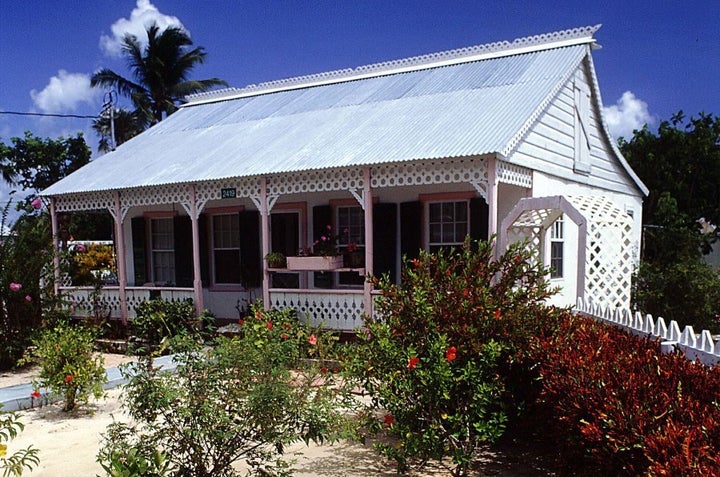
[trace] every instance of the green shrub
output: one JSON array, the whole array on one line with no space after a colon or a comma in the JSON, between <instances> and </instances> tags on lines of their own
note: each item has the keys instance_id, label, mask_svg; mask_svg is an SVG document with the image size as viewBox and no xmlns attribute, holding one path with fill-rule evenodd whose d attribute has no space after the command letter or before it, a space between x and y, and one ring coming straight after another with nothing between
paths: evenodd
<instances>
[{"instance_id":1,"label":"green shrub","mask_svg":"<svg viewBox=\"0 0 720 477\"><path fill-rule=\"evenodd\" d=\"M10 369L16 366L30 342L32 332L42 325L43 308L46 312L54 307L55 300L48 297L48 291L52 292L52 245L50 239L49 221L46 216L29 207L25 214L21 215L12 227L12 234L7 237L0 237L0 370ZM0 211L0 231L11 227L7 219L11 202L8 202Z\"/></svg>"},{"instance_id":2,"label":"green shrub","mask_svg":"<svg viewBox=\"0 0 720 477\"><path fill-rule=\"evenodd\" d=\"M290 471L282 453L286 446L299 440L319 442L342 435L350 428L349 419L342 410L351 407L352 399L332 374L324 372L320 364L300 359L306 344L317 347L317 337L306 333L289 312L263 311L256 304L254 315L242 322L240 335L232 339L221 337L211 347L201 346L196 340L186 339L183 353L176 355L177 372L161 373L148 357L125 371L128 379L124 405L135 424L112 424L105 437L108 444L98 457L104 466L127 457L125 451L141 455L144 463L159 452L167 459L170 476L223 476L238 475L232 464L243 459L255 475L285 475Z\"/></svg>"},{"instance_id":3,"label":"green shrub","mask_svg":"<svg viewBox=\"0 0 720 477\"><path fill-rule=\"evenodd\" d=\"M72 411L78 402L86 404L90 397L100 398L103 394L102 384L106 381L106 376L103 357L94 355L93 346L96 335L94 330L79 325L73 326L61 321L53 327L43 331L38 338L33 340L34 347L26 361L36 362L40 367L40 377L34 386L48 388L54 393L64 397L64 411Z\"/></svg>"},{"instance_id":4,"label":"green shrub","mask_svg":"<svg viewBox=\"0 0 720 477\"><path fill-rule=\"evenodd\" d=\"M182 335L199 333L204 319L206 327L212 324L212 316L206 312L199 319L195 317L195 310L193 301L189 299L182 301L169 301L161 299L154 299L141 302L136 309L136 318L131 321L130 333L140 342L136 342L134 351L140 354L147 353L160 346L169 338Z\"/></svg>"},{"instance_id":5,"label":"green shrub","mask_svg":"<svg viewBox=\"0 0 720 477\"><path fill-rule=\"evenodd\" d=\"M8 443L14 439L24 428L23 424L19 421L17 414L13 413L7 413L0 411L0 469L3 477L16 476L21 476L24 469L30 470L39 464L40 460L38 456L39 451L31 446L27 448L17 450L8 456Z\"/></svg>"},{"instance_id":6,"label":"green shrub","mask_svg":"<svg viewBox=\"0 0 720 477\"><path fill-rule=\"evenodd\" d=\"M513 391L524 388L517 382L529 380L529 365L525 353L533 335L551 320L541 318L553 314L543 303L552 293L544 279L546 270L535 264L531 255L522 245L513 246L496 261L490 243L473 244L468 239L462 248L435 254L421 253L419 258L404 264L401 285L397 286L386 277L375 281L382 293L377 306L379 321L368 320L366 333L356 350L349 371L371 395L374 410L383 417L370 423L370 431L387 433L394 441L377 446L383 454L397 461L400 471L408 470L410 458L418 458L421 462L450 456L455 464L454 475L467 472L476 446L496 441L503 434L509 410L521 405L525 397Z\"/></svg>"}]
</instances>

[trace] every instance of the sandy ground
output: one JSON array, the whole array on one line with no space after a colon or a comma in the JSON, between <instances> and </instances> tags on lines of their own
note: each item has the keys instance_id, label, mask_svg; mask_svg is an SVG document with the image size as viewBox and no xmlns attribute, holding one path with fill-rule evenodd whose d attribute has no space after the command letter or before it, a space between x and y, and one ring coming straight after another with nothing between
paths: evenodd
<instances>
[{"instance_id":1,"label":"sandy ground","mask_svg":"<svg viewBox=\"0 0 720 477\"><path fill-rule=\"evenodd\" d=\"M41 477L82 477L104 475L102 468L95 460L101 441L101 436L113 420L128 421L121 407L121 387L107 391L106 397L70 414L61 411L61 405L55 404L19 412L25 429L16 439L8 443L8 454L31 445L40 450L40 465L31 472L24 472L23 476ZM295 458L295 475L302 477L318 476L329 477L393 476L397 474L392 464L378 456L371 447L351 442L341 442L333 445L305 446L302 442L288 449L288 458ZM481 466L474 475L485 476L523 477L553 475L534 466L525 451L489 450L480 455ZM0 387L27 382L37 375L37 369L27 369L22 371L0 376ZM420 473L411 473L410 476L423 476L444 477L450 475L449 471L441 466L428 466ZM121 355L105 355L105 363L108 368L132 359Z\"/></svg>"}]
</instances>

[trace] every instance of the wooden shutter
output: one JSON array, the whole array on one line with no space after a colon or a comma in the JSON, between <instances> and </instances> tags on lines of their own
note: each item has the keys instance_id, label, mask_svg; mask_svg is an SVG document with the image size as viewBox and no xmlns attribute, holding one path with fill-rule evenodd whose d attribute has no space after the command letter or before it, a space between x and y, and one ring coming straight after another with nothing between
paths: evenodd
<instances>
[{"instance_id":1,"label":"wooden shutter","mask_svg":"<svg viewBox=\"0 0 720 477\"><path fill-rule=\"evenodd\" d=\"M379 276L386 273L390 274L390 279L394 282L397 276L396 269L397 229L397 204L391 203L376 203L373 207L373 271L374 275Z\"/></svg>"},{"instance_id":2,"label":"wooden shutter","mask_svg":"<svg viewBox=\"0 0 720 477\"><path fill-rule=\"evenodd\" d=\"M192 241L192 225L190 216L174 216L174 246L175 268L175 282L178 287L193 287L193 264Z\"/></svg>"},{"instance_id":3,"label":"wooden shutter","mask_svg":"<svg viewBox=\"0 0 720 477\"><path fill-rule=\"evenodd\" d=\"M147 272L146 228L146 222L144 217L136 217L131 219L132 248L133 252L134 274L134 286L140 286L147 282L148 273Z\"/></svg>"},{"instance_id":4,"label":"wooden shutter","mask_svg":"<svg viewBox=\"0 0 720 477\"><path fill-rule=\"evenodd\" d=\"M208 216L204 214L200 214L198 221L199 237L200 259L200 263L201 279L203 286L207 287L210 283L209 263L210 251L208 241L208 236L209 232L208 225Z\"/></svg>"},{"instance_id":5,"label":"wooden shutter","mask_svg":"<svg viewBox=\"0 0 720 477\"><path fill-rule=\"evenodd\" d=\"M489 207L484 198L479 197L470 199L470 237L475 240L480 240L487 241L489 238L488 224L489 214Z\"/></svg>"},{"instance_id":6,"label":"wooden shutter","mask_svg":"<svg viewBox=\"0 0 720 477\"><path fill-rule=\"evenodd\" d=\"M241 280L243 285L248 288L261 286L262 280L261 252L260 233L260 215L258 211L251 210L249 211L241 211L239 215Z\"/></svg>"},{"instance_id":7,"label":"wooden shutter","mask_svg":"<svg viewBox=\"0 0 720 477\"><path fill-rule=\"evenodd\" d=\"M422 217L423 205L419 200L414 202L406 202L400 204L400 244L402 256L410 259L418 257L419 252L422 248Z\"/></svg>"}]
</instances>

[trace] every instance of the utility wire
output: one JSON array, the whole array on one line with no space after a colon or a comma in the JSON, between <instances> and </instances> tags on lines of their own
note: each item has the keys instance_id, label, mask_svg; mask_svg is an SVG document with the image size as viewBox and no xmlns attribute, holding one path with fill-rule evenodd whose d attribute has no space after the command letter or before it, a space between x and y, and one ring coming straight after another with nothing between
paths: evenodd
<instances>
[{"instance_id":1,"label":"utility wire","mask_svg":"<svg viewBox=\"0 0 720 477\"><path fill-rule=\"evenodd\" d=\"M67 118L93 119L97 119L99 116L67 114L38 113L27 112L5 111L0 111L0 114L28 116L54 117Z\"/></svg>"}]
</instances>

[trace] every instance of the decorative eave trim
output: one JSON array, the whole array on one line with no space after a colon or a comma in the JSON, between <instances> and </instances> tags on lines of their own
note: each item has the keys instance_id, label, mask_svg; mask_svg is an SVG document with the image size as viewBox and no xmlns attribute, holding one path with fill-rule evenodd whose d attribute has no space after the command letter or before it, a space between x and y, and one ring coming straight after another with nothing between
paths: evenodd
<instances>
[{"instance_id":1,"label":"decorative eave trim","mask_svg":"<svg viewBox=\"0 0 720 477\"><path fill-rule=\"evenodd\" d=\"M604 110L598 81L591 54L587 56L591 80L591 84L593 89L593 95L596 99L593 104L596 109L596 114L600 121L602 131L613 152L625 170L637 186L644 196L648 196L649 190L639 177L633 170L620 151L610 131L605 118Z\"/></svg>"},{"instance_id":2,"label":"decorative eave trim","mask_svg":"<svg viewBox=\"0 0 720 477\"><path fill-rule=\"evenodd\" d=\"M296 77L252 85L241 88L230 88L194 94L186 97L187 102L179 107L186 107L259 95L358 80L394 74L404 73L426 69L529 53L550 49L585 44L595 44L594 34L602 25L593 25L515 39L511 42L506 41L496 42L424 55L352 68Z\"/></svg>"}]
</instances>

